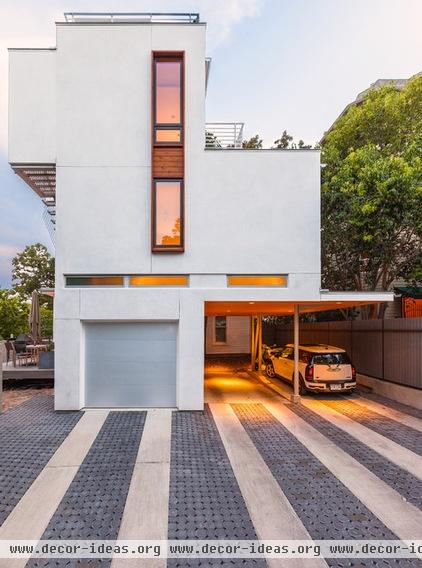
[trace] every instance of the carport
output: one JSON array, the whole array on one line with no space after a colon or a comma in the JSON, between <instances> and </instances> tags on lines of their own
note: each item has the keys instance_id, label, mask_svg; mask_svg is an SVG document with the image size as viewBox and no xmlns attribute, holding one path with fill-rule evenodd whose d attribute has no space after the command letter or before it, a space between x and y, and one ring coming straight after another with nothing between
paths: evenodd
<instances>
[{"instance_id":1,"label":"carport","mask_svg":"<svg viewBox=\"0 0 422 568\"><path fill-rule=\"evenodd\" d=\"M321 292L321 299L313 301L304 300L288 301L264 301L252 299L248 300L222 301L205 301L205 316L229 316L236 315L249 316L251 320L251 367L254 371L255 363L258 362L258 369L261 369L262 361L262 316L292 316L294 323L294 390L290 400L296 403L300 402L299 387L299 355L300 333L300 314L336 310L377 304L383 302L392 301L393 297L391 293L379 292L362 292L349 293Z\"/></svg>"}]
</instances>

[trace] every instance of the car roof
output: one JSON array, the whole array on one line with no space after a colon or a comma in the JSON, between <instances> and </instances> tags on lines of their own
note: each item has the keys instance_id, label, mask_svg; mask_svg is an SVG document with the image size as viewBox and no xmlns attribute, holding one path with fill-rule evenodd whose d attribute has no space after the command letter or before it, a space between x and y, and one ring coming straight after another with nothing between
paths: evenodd
<instances>
[{"instance_id":1,"label":"car roof","mask_svg":"<svg viewBox=\"0 0 422 568\"><path fill-rule=\"evenodd\" d=\"M335 353L340 353L347 352L343 349L338 347L324 344L300 344L298 349L305 351L313 353L324 353L328 352ZM288 347L294 347L294 345L290 343L285 346Z\"/></svg>"}]
</instances>

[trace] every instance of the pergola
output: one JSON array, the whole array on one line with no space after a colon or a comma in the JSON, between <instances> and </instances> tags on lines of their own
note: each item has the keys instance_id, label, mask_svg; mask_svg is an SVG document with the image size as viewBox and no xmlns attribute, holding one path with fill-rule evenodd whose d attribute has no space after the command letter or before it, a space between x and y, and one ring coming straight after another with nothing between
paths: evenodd
<instances>
[{"instance_id":1,"label":"pergola","mask_svg":"<svg viewBox=\"0 0 422 568\"><path fill-rule=\"evenodd\" d=\"M382 292L353 292L349 293L321 292L321 300L267 301L244 300L218 301L205 301L205 316L223 315L228 316L249 316L251 320L251 358L252 366L258 359L258 369L261 370L262 360L262 317L271 315L278 316L293 316L294 326L294 387L291 399L295 403L300 402L299 387L299 372L300 314L335 310L376 304L393 300L393 294Z\"/></svg>"}]
</instances>

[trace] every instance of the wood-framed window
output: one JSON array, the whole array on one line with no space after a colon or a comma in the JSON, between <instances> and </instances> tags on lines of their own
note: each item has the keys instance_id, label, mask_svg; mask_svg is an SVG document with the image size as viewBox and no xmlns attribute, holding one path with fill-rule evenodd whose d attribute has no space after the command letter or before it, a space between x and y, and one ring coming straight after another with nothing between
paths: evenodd
<instances>
[{"instance_id":1,"label":"wood-framed window","mask_svg":"<svg viewBox=\"0 0 422 568\"><path fill-rule=\"evenodd\" d=\"M183 179L171 179L165 178L153 180L152 207L152 237L153 251L179 252L184 250L184 200Z\"/></svg>"},{"instance_id":2,"label":"wood-framed window","mask_svg":"<svg viewBox=\"0 0 422 568\"><path fill-rule=\"evenodd\" d=\"M183 145L184 99L183 87L184 81L184 75L183 54L177 53L173 54L154 52L153 61L153 145L174 145L179 146Z\"/></svg>"},{"instance_id":3,"label":"wood-framed window","mask_svg":"<svg viewBox=\"0 0 422 568\"><path fill-rule=\"evenodd\" d=\"M153 253L184 252L184 162L185 158L184 145L184 86L185 76L183 52L160 52L152 51L152 58L152 177L151 222L152 237L151 242L151 249Z\"/></svg>"}]
</instances>

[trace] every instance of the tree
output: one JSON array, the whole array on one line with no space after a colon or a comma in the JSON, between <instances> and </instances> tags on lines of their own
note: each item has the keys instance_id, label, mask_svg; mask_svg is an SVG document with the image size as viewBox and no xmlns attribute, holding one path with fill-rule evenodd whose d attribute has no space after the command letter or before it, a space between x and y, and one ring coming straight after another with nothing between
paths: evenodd
<instances>
[{"instance_id":1,"label":"tree","mask_svg":"<svg viewBox=\"0 0 422 568\"><path fill-rule=\"evenodd\" d=\"M389 290L396 279L410 276L421 261L422 225L422 77L409 82L401 92L390 85L369 93L362 104L351 107L346 114L339 118L322 142L322 159L324 166L322 173L322 270L324 287L336 290Z\"/></svg>"},{"instance_id":2,"label":"tree","mask_svg":"<svg viewBox=\"0 0 422 568\"><path fill-rule=\"evenodd\" d=\"M13 289L24 297L30 297L33 291L39 291L43 287L54 287L54 272L55 266L54 257L52 257L45 246L39 243L25 247L23 252L17 254L12 262L13 266L12 277L13 285Z\"/></svg>"},{"instance_id":3,"label":"tree","mask_svg":"<svg viewBox=\"0 0 422 568\"><path fill-rule=\"evenodd\" d=\"M255 135L248 140L243 141L242 146L242 148L247 149L261 149L263 145L263 140L261 139L260 138L258 134Z\"/></svg>"},{"instance_id":4,"label":"tree","mask_svg":"<svg viewBox=\"0 0 422 568\"><path fill-rule=\"evenodd\" d=\"M280 138L274 142L274 147L282 149L308 149L312 148L312 145L305 144L301 138L297 144L293 141L293 137L284 130Z\"/></svg>"},{"instance_id":5,"label":"tree","mask_svg":"<svg viewBox=\"0 0 422 568\"><path fill-rule=\"evenodd\" d=\"M286 130L284 130L280 138L274 142L275 148L285 149L289 148L292 141L293 141L293 137L292 136L288 134Z\"/></svg>"},{"instance_id":6,"label":"tree","mask_svg":"<svg viewBox=\"0 0 422 568\"><path fill-rule=\"evenodd\" d=\"M46 305L42 305L40 308L41 330L42 337L49 338L53 337L53 310L50 306Z\"/></svg>"},{"instance_id":7,"label":"tree","mask_svg":"<svg viewBox=\"0 0 422 568\"><path fill-rule=\"evenodd\" d=\"M5 289L0 289L0 338L6 339L12 335L15 337L21 333L27 332L28 330L29 303L17 294Z\"/></svg>"}]
</instances>

